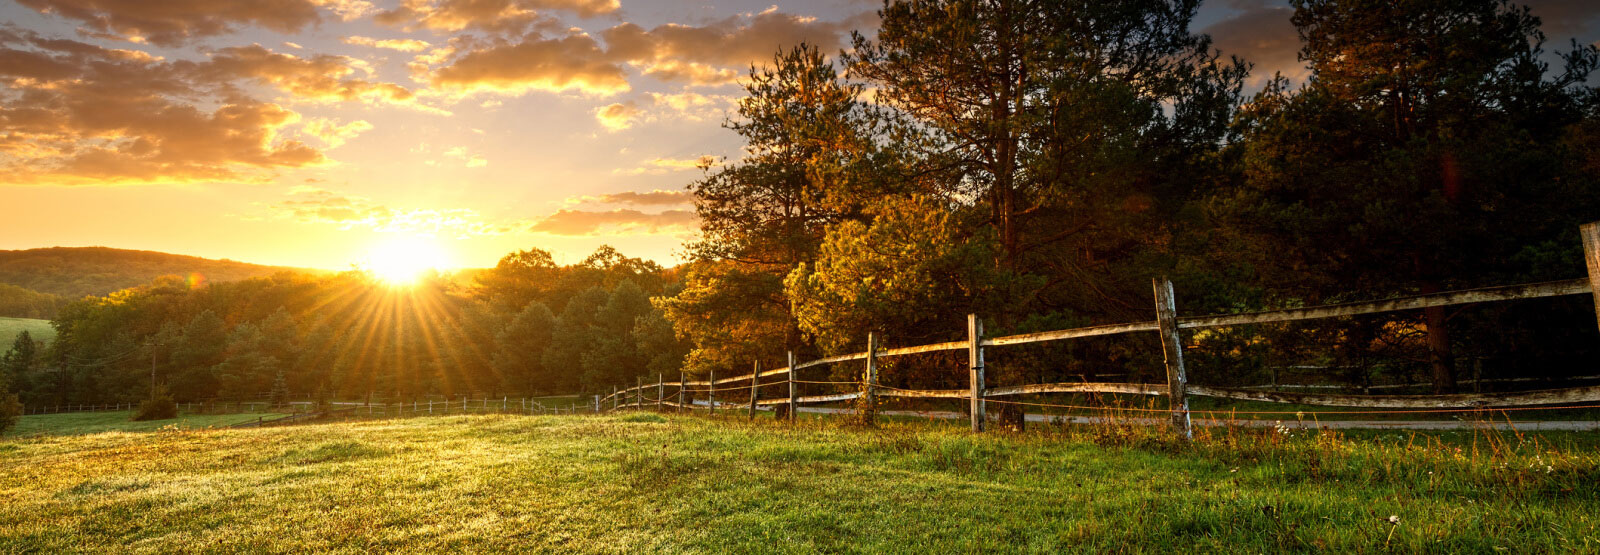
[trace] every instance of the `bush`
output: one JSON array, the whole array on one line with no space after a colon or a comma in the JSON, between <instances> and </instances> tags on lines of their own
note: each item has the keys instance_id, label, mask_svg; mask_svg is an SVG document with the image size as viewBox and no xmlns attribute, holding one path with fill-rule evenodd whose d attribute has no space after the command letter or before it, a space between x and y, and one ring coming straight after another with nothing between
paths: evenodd
<instances>
[{"instance_id":1,"label":"bush","mask_svg":"<svg viewBox=\"0 0 1600 555\"><path fill-rule=\"evenodd\" d=\"M16 424L22 415L23 408L16 395L5 393L4 389L0 387L0 435L2 435Z\"/></svg>"},{"instance_id":2,"label":"bush","mask_svg":"<svg viewBox=\"0 0 1600 555\"><path fill-rule=\"evenodd\" d=\"M134 421L160 420L176 418L178 414L178 408L173 398L164 386L158 386L151 397L140 404L133 418Z\"/></svg>"}]
</instances>

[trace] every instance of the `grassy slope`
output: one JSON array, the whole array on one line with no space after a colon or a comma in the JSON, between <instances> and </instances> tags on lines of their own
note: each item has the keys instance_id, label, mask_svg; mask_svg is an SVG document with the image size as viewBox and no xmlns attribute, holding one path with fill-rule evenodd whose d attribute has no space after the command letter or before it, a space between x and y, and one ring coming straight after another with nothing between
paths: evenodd
<instances>
[{"instance_id":1,"label":"grassy slope","mask_svg":"<svg viewBox=\"0 0 1600 555\"><path fill-rule=\"evenodd\" d=\"M1489 438L1463 435L1444 441L1387 435L1355 440L1333 436L1219 435L1185 448L1132 429L1090 428L1066 432L976 436L946 425L893 425L875 432L810 423L793 432L767 422L635 416L452 416L241 430L47 436L0 442L0 551L328 550L614 552L782 552L1163 551L1175 548L1222 548L1237 552L1336 550L1559 551L1600 549L1595 437L1569 434L1544 440L1569 443L1559 455L1524 445L1519 456L1490 457Z\"/></svg>"},{"instance_id":2,"label":"grassy slope","mask_svg":"<svg viewBox=\"0 0 1600 555\"><path fill-rule=\"evenodd\" d=\"M25 318L0 317L0 341L4 341L0 348L0 352L10 348L17 335L24 330L28 331L34 339L48 342L54 339L56 332L49 320Z\"/></svg>"},{"instance_id":3,"label":"grassy slope","mask_svg":"<svg viewBox=\"0 0 1600 555\"><path fill-rule=\"evenodd\" d=\"M40 435L78 435L111 432L150 432L169 426L188 428L222 427L255 420L259 417L266 418L275 418L283 415L275 413L243 413L212 415L199 414L182 415L174 419L135 422L130 420L131 411L103 411L26 416L20 420L16 428L8 432L9 436L26 437Z\"/></svg>"}]
</instances>

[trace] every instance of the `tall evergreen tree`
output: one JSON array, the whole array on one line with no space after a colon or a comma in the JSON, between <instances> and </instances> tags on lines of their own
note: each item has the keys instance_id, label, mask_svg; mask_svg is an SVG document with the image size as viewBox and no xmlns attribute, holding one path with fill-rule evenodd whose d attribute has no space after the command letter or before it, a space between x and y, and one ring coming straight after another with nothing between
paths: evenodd
<instances>
[{"instance_id":1,"label":"tall evergreen tree","mask_svg":"<svg viewBox=\"0 0 1600 555\"><path fill-rule=\"evenodd\" d=\"M1296 0L1294 20L1304 43L1301 55L1312 71L1304 88L1292 91L1279 82L1258 96L1243 117L1245 185L1218 203L1232 227L1242 230L1254 246L1236 251L1272 253L1251 263L1278 292L1316 300L1351 291L1370 296L1500 284L1527 267L1529 248L1572 236L1576 225L1600 209L1593 177L1571 173L1573 154L1564 137L1593 110L1594 91L1584 84L1598 61L1594 46L1577 47L1565 56L1565 68L1552 72L1542 60L1540 22L1525 9L1501 0ZM1455 391L1454 363L1445 307L1424 310L1429 372L1437 392ZM1569 241L1566 258L1574 259L1576 241Z\"/></svg>"}]
</instances>

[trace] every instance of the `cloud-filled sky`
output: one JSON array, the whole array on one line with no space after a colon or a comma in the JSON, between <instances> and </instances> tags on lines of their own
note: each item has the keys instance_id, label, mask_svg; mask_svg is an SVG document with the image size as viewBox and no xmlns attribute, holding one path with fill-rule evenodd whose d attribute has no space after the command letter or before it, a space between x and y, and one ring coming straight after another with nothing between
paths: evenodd
<instances>
[{"instance_id":1,"label":"cloud-filled sky","mask_svg":"<svg viewBox=\"0 0 1600 555\"><path fill-rule=\"evenodd\" d=\"M0 249L94 245L155 250L263 263L341 269L395 237L425 237L462 266L488 266L506 252L537 245L572 263L602 244L668 264L697 227L684 185L698 177L707 157L738 157L739 141L719 125L742 91L737 83L750 65L770 58L775 49L806 41L836 53L852 30L873 31L877 1L833 0L784 4L719 0L716 5L634 0L0 0L0 112ZM1255 63L1254 83L1276 71L1303 78L1287 3L1273 0L1212 0L1203 6L1193 28L1213 35L1216 47ZM1600 33L1600 1L1538 0L1530 3L1558 50L1572 38L1591 44Z\"/></svg>"}]
</instances>

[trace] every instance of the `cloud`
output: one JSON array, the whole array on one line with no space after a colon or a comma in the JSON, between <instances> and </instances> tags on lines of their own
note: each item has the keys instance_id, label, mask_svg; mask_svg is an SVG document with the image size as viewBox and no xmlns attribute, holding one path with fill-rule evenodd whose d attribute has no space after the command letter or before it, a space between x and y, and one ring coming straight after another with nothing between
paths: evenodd
<instances>
[{"instance_id":1,"label":"cloud","mask_svg":"<svg viewBox=\"0 0 1600 555\"><path fill-rule=\"evenodd\" d=\"M546 10L570 12L585 17L616 13L621 8L618 0L403 0L397 8L377 14L374 18L380 24L449 33L470 29L499 33L519 34L541 21L541 12ZM544 19L548 23L554 20Z\"/></svg>"},{"instance_id":2,"label":"cloud","mask_svg":"<svg viewBox=\"0 0 1600 555\"><path fill-rule=\"evenodd\" d=\"M685 210L670 210L659 213L649 213L628 209L619 209L610 211L561 210L527 227L528 231L567 236L590 236L604 234L681 234L692 233L698 229L698 219L693 212Z\"/></svg>"},{"instance_id":3,"label":"cloud","mask_svg":"<svg viewBox=\"0 0 1600 555\"><path fill-rule=\"evenodd\" d=\"M775 7L759 13L729 17L700 26L666 24L647 29L630 22L619 24L601 32L610 53L615 58L636 64L646 73L663 80L681 81L699 85L719 85L733 82L746 67L771 60L777 51L806 43L826 52L837 51L843 44L843 35L852 29L865 26L875 19L875 14L867 13L836 22L822 21L816 18L778 12Z\"/></svg>"},{"instance_id":4,"label":"cloud","mask_svg":"<svg viewBox=\"0 0 1600 555\"><path fill-rule=\"evenodd\" d=\"M729 95L706 95L688 91L670 94L653 92L650 93L653 105L670 109L674 116L694 121L702 121L708 119L720 119L737 106L740 97Z\"/></svg>"},{"instance_id":5,"label":"cloud","mask_svg":"<svg viewBox=\"0 0 1600 555\"><path fill-rule=\"evenodd\" d=\"M341 126L337 119L321 118L315 118L308 121L302 128L304 133L319 139L330 149L335 148L364 132L372 130L375 126L364 120L357 120Z\"/></svg>"},{"instance_id":6,"label":"cloud","mask_svg":"<svg viewBox=\"0 0 1600 555\"><path fill-rule=\"evenodd\" d=\"M218 49L206 62L176 62L173 69L193 76L199 82L224 84L234 80L251 80L273 86L300 99L324 101L363 101L375 103L412 104L416 97L408 88L392 83L372 82L357 78L349 78L360 66L359 60L337 55L318 55L304 58L272 51L259 45Z\"/></svg>"},{"instance_id":7,"label":"cloud","mask_svg":"<svg viewBox=\"0 0 1600 555\"><path fill-rule=\"evenodd\" d=\"M626 204L644 206L675 206L693 204L694 196L687 191L679 190L657 190L646 192L635 192L631 191L605 194L594 196L584 196L568 198L567 204L581 204L585 203L606 204Z\"/></svg>"},{"instance_id":8,"label":"cloud","mask_svg":"<svg viewBox=\"0 0 1600 555\"><path fill-rule=\"evenodd\" d=\"M299 121L300 114L274 103L261 102L237 93L220 94L210 84L196 83L178 66L142 52L104 48L71 40L41 38L32 34L4 33L0 39L0 130L0 181L19 184L62 184L185 183L201 181L260 181L274 169L323 165L331 163L319 150L296 140L283 138L281 133ZM206 99L204 110L189 99Z\"/></svg>"},{"instance_id":9,"label":"cloud","mask_svg":"<svg viewBox=\"0 0 1600 555\"><path fill-rule=\"evenodd\" d=\"M318 7L322 2L311 0L169 0L152 2L141 0L16 0L19 4L45 14L80 21L79 32L90 36L142 43L146 42L165 47L177 46L197 39L229 34L246 25L262 27L283 33L295 33L308 26L314 26L322 20ZM335 10L350 3L332 2Z\"/></svg>"},{"instance_id":10,"label":"cloud","mask_svg":"<svg viewBox=\"0 0 1600 555\"><path fill-rule=\"evenodd\" d=\"M706 64L673 60L665 60L647 64L643 70L644 74L665 81L685 82L695 86L718 86L737 82L743 74L737 70L729 68L718 68Z\"/></svg>"},{"instance_id":11,"label":"cloud","mask_svg":"<svg viewBox=\"0 0 1600 555\"><path fill-rule=\"evenodd\" d=\"M341 40L348 44L401 51L402 52L419 52L430 47L428 42L415 39L377 39L361 36L350 36Z\"/></svg>"},{"instance_id":12,"label":"cloud","mask_svg":"<svg viewBox=\"0 0 1600 555\"><path fill-rule=\"evenodd\" d=\"M218 49L207 59L168 61L141 51L106 48L73 40L45 38L31 32L0 29L0 181L23 184L126 184L263 181L276 170L333 164L320 150L293 137L315 137L330 149L372 127L366 122L317 119L302 123L300 114L280 104L253 99L244 85L264 85L286 93L295 101L388 103L416 107L412 92L400 86L350 77L365 70L358 60L337 56L300 57L276 53L258 45Z\"/></svg>"},{"instance_id":13,"label":"cloud","mask_svg":"<svg viewBox=\"0 0 1600 555\"><path fill-rule=\"evenodd\" d=\"M467 168L485 167L488 162L483 156L469 153L465 147L460 146L447 149L442 155L450 158L456 158L464 161Z\"/></svg>"},{"instance_id":14,"label":"cloud","mask_svg":"<svg viewBox=\"0 0 1600 555\"><path fill-rule=\"evenodd\" d=\"M290 190L289 199L270 205L276 217L291 219L304 223L334 225L344 229L365 228L380 232L403 232L435 236L445 236L458 238L499 235L511 232L527 224L519 222L491 222L470 209L399 209L386 206L365 197L343 194L310 186L300 186Z\"/></svg>"},{"instance_id":15,"label":"cloud","mask_svg":"<svg viewBox=\"0 0 1600 555\"><path fill-rule=\"evenodd\" d=\"M1307 77L1309 73L1304 64L1297 59L1301 45L1300 36L1290 20L1294 10L1286 6L1270 4L1262 0L1233 0L1228 6L1241 12L1237 15L1209 26L1202 31L1213 37L1215 47L1225 55L1235 55L1253 64L1249 81L1252 86L1260 87L1278 71L1290 79L1298 80Z\"/></svg>"},{"instance_id":16,"label":"cloud","mask_svg":"<svg viewBox=\"0 0 1600 555\"><path fill-rule=\"evenodd\" d=\"M716 157L708 155L690 159L657 158L643 162L640 167L629 169L614 169L612 173L616 175L657 175L674 172L692 170L716 164Z\"/></svg>"},{"instance_id":17,"label":"cloud","mask_svg":"<svg viewBox=\"0 0 1600 555\"><path fill-rule=\"evenodd\" d=\"M632 101L621 103L615 103L596 109L596 118L606 129L613 132L624 130L630 127L642 113L636 103Z\"/></svg>"},{"instance_id":18,"label":"cloud","mask_svg":"<svg viewBox=\"0 0 1600 555\"><path fill-rule=\"evenodd\" d=\"M628 91L630 87L622 68L608 59L607 55L590 36L578 34L556 39L527 37L521 42L468 51L432 73L431 82L434 86L463 93L484 91L517 94L533 90L556 92L574 90L590 94L609 95Z\"/></svg>"}]
</instances>

